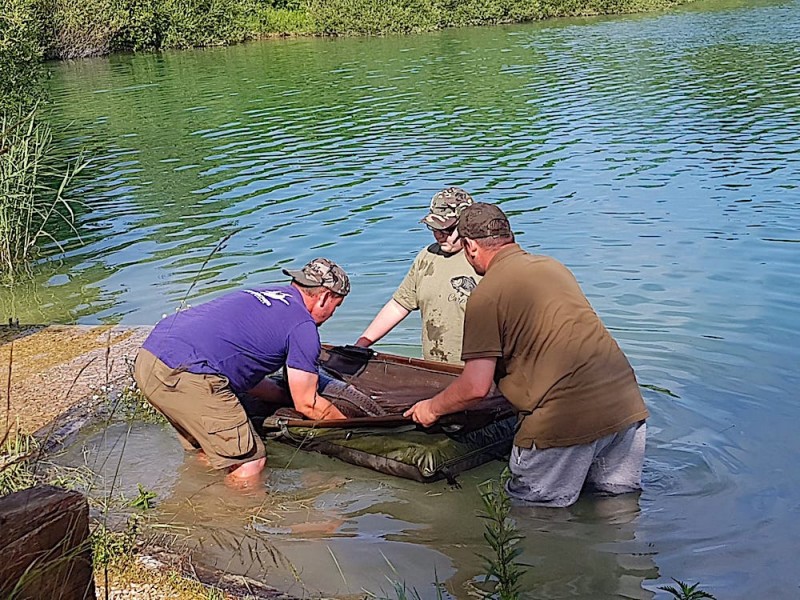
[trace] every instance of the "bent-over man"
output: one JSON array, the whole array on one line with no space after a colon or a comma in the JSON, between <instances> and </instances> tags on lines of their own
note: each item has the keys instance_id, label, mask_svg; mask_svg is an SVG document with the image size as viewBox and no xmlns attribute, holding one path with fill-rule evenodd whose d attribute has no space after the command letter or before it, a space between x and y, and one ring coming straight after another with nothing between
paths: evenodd
<instances>
[{"instance_id":1,"label":"bent-over man","mask_svg":"<svg viewBox=\"0 0 800 600\"><path fill-rule=\"evenodd\" d=\"M357 341L356 346L369 347L387 334L413 311L419 309L421 313L423 358L430 360L460 364L461 347L464 313L467 300L480 279L466 259L462 250L462 243L456 228L461 212L473 203L471 195L460 187L449 187L436 193L431 200L429 213L421 220L433 234L435 242L419 252L407 274L391 298L379 312Z\"/></svg>"},{"instance_id":2,"label":"bent-over man","mask_svg":"<svg viewBox=\"0 0 800 600\"><path fill-rule=\"evenodd\" d=\"M516 244L507 216L496 205L477 203L463 211L458 226L467 259L483 277L467 303L462 354L465 365L463 372L450 386L432 398L418 402L404 414L427 427L443 415L462 410L480 401L488 392L494 378L500 390L517 410L519 421L510 459L511 477L505 486L510 497L537 505L560 507L574 504L584 486L597 491L614 494L641 490L641 473L644 454L647 412L632 368L621 349L595 313L572 273L554 258L528 254Z\"/></svg>"},{"instance_id":3,"label":"bent-over man","mask_svg":"<svg viewBox=\"0 0 800 600\"><path fill-rule=\"evenodd\" d=\"M349 278L339 266L326 258L316 258L297 271L283 271L293 279L290 285L261 287L236 291L162 319L146 339L135 361L134 377L140 389L151 404L169 420L186 450L201 448L213 468L229 470L231 481L251 479L265 467L266 459L265 448L236 395L250 391L259 397L261 387L273 385L264 377L285 366L289 388L296 410L316 420L344 418L341 412L327 400L317 394L318 371L317 362L321 348L318 327L331 317L350 290Z\"/></svg>"}]
</instances>

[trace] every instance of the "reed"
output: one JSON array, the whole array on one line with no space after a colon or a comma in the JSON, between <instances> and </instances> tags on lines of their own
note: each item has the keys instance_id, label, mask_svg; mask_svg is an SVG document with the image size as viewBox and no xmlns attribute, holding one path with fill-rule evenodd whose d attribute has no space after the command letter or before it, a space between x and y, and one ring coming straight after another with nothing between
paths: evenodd
<instances>
[{"instance_id":1,"label":"reed","mask_svg":"<svg viewBox=\"0 0 800 600\"><path fill-rule=\"evenodd\" d=\"M43 243L50 242L62 250L61 241L56 238L56 232L66 226L68 233L79 237L74 225L76 200L68 198L65 194L66 187L87 164L81 160L66 165L60 174L55 166L58 161L53 154L51 128L37 117L38 105L30 109L4 113L0 119L0 267L6 278L12 277L19 268L35 258Z\"/></svg>"}]
</instances>

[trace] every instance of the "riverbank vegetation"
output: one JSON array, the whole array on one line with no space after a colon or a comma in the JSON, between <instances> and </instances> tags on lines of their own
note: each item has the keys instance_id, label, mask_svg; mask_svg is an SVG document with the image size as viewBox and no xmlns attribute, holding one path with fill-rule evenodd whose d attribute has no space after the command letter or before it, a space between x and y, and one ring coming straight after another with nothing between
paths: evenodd
<instances>
[{"instance_id":1,"label":"riverbank vegetation","mask_svg":"<svg viewBox=\"0 0 800 600\"><path fill-rule=\"evenodd\" d=\"M83 168L80 161L61 156L54 150L52 131L49 125L41 119L40 107L45 100L44 73L41 63L45 50L46 35L42 17L44 7L35 0L0 0L0 272L4 283L13 278L19 267L26 265L36 257L43 242L52 242L59 246L59 240L73 233L74 202L67 197L66 189L73 177Z\"/></svg>"},{"instance_id":2,"label":"riverbank vegetation","mask_svg":"<svg viewBox=\"0 0 800 600\"><path fill-rule=\"evenodd\" d=\"M563 16L576 16L649 11L673 6L685 0L0 0L6 7L2 11L33 19L40 47L28 49L49 58L73 58L102 55L117 51L134 51L230 44L256 38L283 35L323 35L411 33L463 26L523 22Z\"/></svg>"}]
</instances>

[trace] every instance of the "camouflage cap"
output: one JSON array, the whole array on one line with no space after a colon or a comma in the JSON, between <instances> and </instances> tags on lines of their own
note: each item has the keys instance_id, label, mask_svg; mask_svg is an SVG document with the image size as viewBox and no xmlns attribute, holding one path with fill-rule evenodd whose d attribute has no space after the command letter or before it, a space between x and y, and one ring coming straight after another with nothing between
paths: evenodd
<instances>
[{"instance_id":1,"label":"camouflage cap","mask_svg":"<svg viewBox=\"0 0 800 600\"><path fill-rule=\"evenodd\" d=\"M473 204L473 199L469 193L459 187L450 187L437 192L433 197L430 206L430 212L420 221L434 229L446 229L451 227L456 224L462 211L467 207Z\"/></svg>"},{"instance_id":2,"label":"camouflage cap","mask_svg":"<svg viewBox=\"0 0 800 600\"><path fill-rule=\"evenodd\" d=\"M298 283L305 286L322 286L341 296L346 296L350 290L350 284L348 276L343 269L331 260L324 258L315 258L299 270L291 270L283 269L283 273L289 276Z\"/></svg>"},{"instance_id":3,"label":"camouflage cap","mask_svg":"<svg viewBox=\"0 0 800 600\"><path fill-rule=\"evenodd\" d=\"M491 237L507 237L513 235L508 218L498 206L486 203L475 203L462 212L458 225L458 234L464 238L477 239Z\"/></svg>"}]
</instances>

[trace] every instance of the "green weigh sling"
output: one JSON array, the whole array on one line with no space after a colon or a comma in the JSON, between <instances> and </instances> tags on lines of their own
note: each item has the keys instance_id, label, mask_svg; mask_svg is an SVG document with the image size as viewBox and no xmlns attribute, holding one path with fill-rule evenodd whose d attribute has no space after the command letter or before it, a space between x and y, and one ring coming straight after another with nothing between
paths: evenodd
<instances>
[{"instance_id":1,"label":"green weigh sling","mask_svg":"<svg viewBox=\"0 0 800 600\"><path fill-rule=\"evenodd\" d=\"M432 397L455 379L461 370L460 366L375 352L368 349L351 346L335 347L325 346L320 357L320 394L332 401L348 419L320 422L307 420L303 415L285 407L263 421L264 436L310 451L318 452L381 472L422 482L433 482L444 478L453 483L457 474L495 459L506 458L512 443L516 422L512 407L496 388L474 408L444 417L430 429L423 428L402 417L402 413L417 401Z\"/></svg>"}]
</instances>

